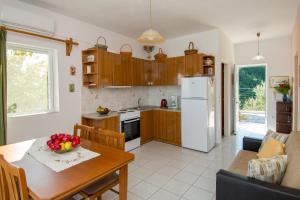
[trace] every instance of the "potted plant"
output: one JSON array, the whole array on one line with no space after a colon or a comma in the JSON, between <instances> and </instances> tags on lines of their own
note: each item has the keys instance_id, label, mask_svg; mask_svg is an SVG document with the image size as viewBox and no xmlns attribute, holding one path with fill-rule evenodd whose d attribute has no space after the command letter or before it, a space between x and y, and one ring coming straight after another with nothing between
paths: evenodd
<instances>
[{"instance_id":1,"label":"potted plant","mask_svg":"<svg viewBox=\"0 0 300 200\"><path fill-rule=\"evenodd\" d=\"M278 92L283 95L283 102L287 102L289 99L288 95L289 93L290 88L291 90L290 84L287 82L283 82L285 83L281 83L277 86L273 88Z\"/></svg>"}]
</instances>

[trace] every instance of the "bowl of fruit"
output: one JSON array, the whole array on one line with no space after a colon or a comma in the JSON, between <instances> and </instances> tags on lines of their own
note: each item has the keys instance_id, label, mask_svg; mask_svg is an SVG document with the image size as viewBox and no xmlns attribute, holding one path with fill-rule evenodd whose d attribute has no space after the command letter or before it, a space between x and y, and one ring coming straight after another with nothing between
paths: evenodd
<instances>
[{"instance_id":1,"label":"bowl of fruit","mask_svg":"<svg viewBox=\"0 0 300 200\"><path fill-rule=\"evenodd\" d=\"M110 109L103 107L99 106L97 109L97 112L102 115L105 115L109 113L110 111Z\"/></svg>"},{"instance_id":2,"label":"bowl of fruit","mask_svg":"<svg viewBox=\"0 0 300 200\"><path fill-rule=\"evenodd\" d=\"M58 134L53 134L50 136L50 140L47 141L47 145L50 150L57 153L64 153L72 151L80 145L80 137L71 135L69 134L62 133Z\"/></svg>"}]
</instances>

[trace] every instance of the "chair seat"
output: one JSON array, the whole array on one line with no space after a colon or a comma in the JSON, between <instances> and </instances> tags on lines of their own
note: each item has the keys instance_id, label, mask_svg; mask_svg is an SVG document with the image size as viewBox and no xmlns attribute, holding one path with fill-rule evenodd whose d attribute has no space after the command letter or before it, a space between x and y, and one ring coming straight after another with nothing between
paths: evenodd
<instances>
[{"instance_id":1,"label":"chair seat","mask_svg":"<svg viewBox=\"0 0 300 200\"><path fill-rule=\"evenodd\" d=\"M115 182L118 182L119 178L119 175L117 173L113 173L111 174L106 176L100 180L92 184L81 190L83 192L87 195L90 196L104 189L109 185Z\"/></svg>"}]
</instances>

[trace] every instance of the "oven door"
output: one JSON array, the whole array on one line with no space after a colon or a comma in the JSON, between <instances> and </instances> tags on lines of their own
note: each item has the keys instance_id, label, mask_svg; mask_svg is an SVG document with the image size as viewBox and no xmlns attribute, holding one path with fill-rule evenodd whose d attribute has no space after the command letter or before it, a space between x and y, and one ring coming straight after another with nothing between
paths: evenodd
<instances>
[{"instance_id":1,"label":"oven door","mask_svg":"<svg viewBox=\"0 0 300 200\"><path fill-rule=\"evenodd\" d=\"M133 118L135 119L126 120L122 121L121 124L121 129L124 134L125 132L125 141L127 142L135 139L140 137L140 119L138 118Z\"/></svg>"}]
</instances>

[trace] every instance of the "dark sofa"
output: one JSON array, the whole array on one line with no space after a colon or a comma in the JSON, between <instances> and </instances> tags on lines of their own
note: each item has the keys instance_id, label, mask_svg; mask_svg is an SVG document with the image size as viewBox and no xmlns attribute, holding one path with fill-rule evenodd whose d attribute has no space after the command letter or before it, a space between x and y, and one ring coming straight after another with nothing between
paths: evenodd
<instances>
[{"instance_id":1,"label":"dark sofa","mask_svg":"<svg viewBox=\"0 0 300 200\"><path fill-rule=\"evenodd\" d=\"M300 151L300 133L296 132L289 136L286 146L286 152L288 156L288 165L281 185L272 184L251 178L247 177L247 165L249 160L255 158L261 144L261 140L245 137L243 139L243 149L239 153L228 170L221 170L217 173L216 192L216 200L300 200Z\"/></svg>"}]
</instances>

